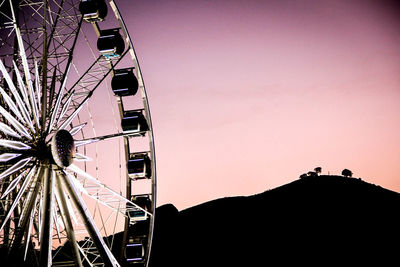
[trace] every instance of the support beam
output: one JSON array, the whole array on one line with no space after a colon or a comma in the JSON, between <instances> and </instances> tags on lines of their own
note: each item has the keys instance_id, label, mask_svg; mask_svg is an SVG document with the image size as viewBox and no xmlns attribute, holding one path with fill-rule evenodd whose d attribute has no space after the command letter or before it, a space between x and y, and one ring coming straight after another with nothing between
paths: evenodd
<instances>
[{"instance_id":1,"label":"support beam","mask_svg":"<svg viewBox=\"0 0 400 267\"><path fill-rule=\"evenodd\" d=\"M39 259L40 266L51 266L52 262L52 243L53 221L53 217L54 181L52 173L52 169L51 165L46 165L44 170L43 179L43 190L42 217L42 221L40 233L40 238L41 242L40 247L40 261Z\"/></svg>"},{"instance_id":2,"label":"support beam","mask_svg":"<svg viewBox=\"0 0 400 267\"><path fill-rule=\"evenodd\" d=\"M117 261L110 250L105 243L92 217L89 212L84 201L80 195L74 185L73 181L69 180L72 179L63 171L59 171L60 176L63 186L67 191L87 230L97 249L106 267L107 266L121 267Z\"/></svg>"},{"instance_id":3,"label":"support beam","mask_svg":"<svg viewBox=\"0 0 400 267\"><path fill-rule=\"evenodd\" d=\"M64 192L62 188L62 177L60 177L60 174L57 174L56 179L56 193L58 198L60 211L64 224L67 233L68 239L70 243L72 248L73 258L76 266L83 267L77 242L76 240L72 222L67 204L67 200L65 196Z\"/></svg>"}]
</instances>

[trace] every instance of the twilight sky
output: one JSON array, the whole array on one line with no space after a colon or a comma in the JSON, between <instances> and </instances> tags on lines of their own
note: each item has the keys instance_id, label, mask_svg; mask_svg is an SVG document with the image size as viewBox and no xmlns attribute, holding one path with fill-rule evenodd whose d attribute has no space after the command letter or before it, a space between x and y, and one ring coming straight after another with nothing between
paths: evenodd
<instances>
[{"instance_id":1,"label":"twilight sky","mask_svg":"<svg viewBox=\"0 0 400 267\"><path fill-rule=\"evenodd\" d=\"M173 203L180 210L215 198L259 193L294 180L301 174L321 165L324 174L340 174L342 169L350 168L355 176L395 191L400 191L400 9L390 1L356 0L263 0L219 0L215 1L207 0L148 0L144 1L118 0L117 2L134 43L140 62L150 101L156 143L158 182L158 205Z\"/></svg>"}]
</instances>

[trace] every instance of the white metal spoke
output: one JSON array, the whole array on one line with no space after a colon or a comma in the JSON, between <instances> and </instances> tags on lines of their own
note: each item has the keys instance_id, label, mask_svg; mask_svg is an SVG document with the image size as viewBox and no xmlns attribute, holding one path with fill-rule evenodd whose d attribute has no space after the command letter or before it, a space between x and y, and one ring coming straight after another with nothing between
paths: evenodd
<instances>
[{"instance_id":1,"label":"white metal spoke","mask_svg":"<svg viewBox=\"0 0 400 267\"><path fill-rule=\"evenodd\" d=\"M57 121L57 125L60 121L62 117L63 118L70 105L72 99L74 95L74 93L71 93L71 94L68 98L64 104Z\"/></svg>"},{"instance_id":2,"label":"white metal spoke","mask_svg":"<svg viewBox=\"0 0 400 267\"><path fill-rule=\"evenodd\" d=\"M37 202L37 196L39 192L41 185L41 180L43 172L43 168L40 168L39 173L38 171L34 177L34 179L31 183L30 189L26 191L26 196L24 199L24 203L18 224L19 231L15 233L14 240L10 251L10 255L15 255L17 253L26 229L30 219L31 212L34 208Z\"/></svg>"},{"instance_id":3,"label":"white metal spoke","mask_svg":"<svg viewBox=\"0 0 400 267\"><path fill-rule=\"evenodd\" d=\"M86 105L86 102L90 99L88 98L83 102L82 102L80 106L70 115L69 115L68 119L66 119L58 129L60 130L61 129L65 129L73 120L80 111L82 108L85 103Z\"/></svg>"},{"instance_id":4,"label":"white metal spoke","mask_svg":"<svg viewBox=\"0 0 400 267\"><path fill-rule=\"evenodd\" d=\"M28 94L25 86L19 71L14 61L13 60L14 71L16 74L20 90L22 94L25 104L23 102L18 92L14 91L13 92L15 98L24 118L28 125L34 133L36 131L35 130L31 119L29 114L32 110L31 106L30 106Z\"/></svg>"},{"instance_id":5,"label":"white metal spoke","mask_svg":"<svg viewBox=\"0 0 400 267\"><path fill-rule=\"evenodd\" d=\"M30 120L28 112L26 109L24 104L21 99L19 94L16 90L14 86L10 86L10 89L13 95L17 102L15 103L1 87L0 88L1 95L2 95L7 104L17 117L26 124L34 131L33 125L31 120Z\"/></svg>"},{"instance_id":6,"label":"white metal spoke","mask_svg":"<svg viewBox=\"0 0 400 267\"><path fill-rule=\"evenodd\" d=\"M38 128L40 124L39 121L39 109L37 105L36 97L35 96L33 84L31 80L28 81L29 95L31 100L31 104L33 107L34 120L35 120L37 126Z\"/></svg>"},{"instance_id":7,"label":"white metal spoke","mask_svg":"<svg viewBox=\"0 0 400 267\"><path fill-rule=\"evenodd\" d=\"M6 177L14 173L22 168L28 164L32 158L33 157L28 157L30 158L23 159L19 161L15 164L6 170L2 173L0 175L0 181Z\"/></svg>"},{"instance_id":8,"label":"white metal spoke","mask_svg":"<svg viewBox=\"0 0 400 267\"><path fill-rule=\"evenodd\" d=\"M15 103L14 102L3 89L3 88L0 87L0 93L7 104L8 106L19 119L22 119L22 115L19 111Z\"/></svg>"},{"instance_id":9,"label":"white metal spoke","mask_svg":"<svg viewBox=\"0 0 400 267\"><path fill-rule=\"evenodd\" d=\"M85 145L94 143L100 141L99 139L88 139L84 140L81 140L75 141L75 146L78 147L83 146Z\"/></svg>"},{"instance_id":10,"label":"white metal spoke","mask_svg":"<svg viewBox=\"0 0 400 267\"><path fill-rule=\"evenodd\" d=\"M28 91L31 102L31 104L34 114L34 118L36 122L37 126L39 126L38 109L33 92L33 87L30 73L24 46L20 29L17 25L16 21L17 21L15 12L14 11L14 7L12 1L10 1L10 3L11 11L14 23L14 27L16 34L19 50L20 57L22 61L23 69L24 67L25 76L29 90Z\"/></svg>"},{"instance_id":11,"label":"white metal spoke","mask_svg":"<svg viewBox=\"0 0 400 267\"><path fill-rule=\"evenodd\" d=\"M1 146L14 149L17 150L28 150L32 148L30 146L18 141L14 141L10 140L0 139L0 146Z\"/></svg>"},{"instance_id":12,"label":"white metal spoke","mask_svg":"<svg viewBox=\"0 0 400 267\"><path fill-rule=\"evenodd\" d=\"M21 138L21 136L10 127L7 125L1 122L0 123L0 131L1 131L7 135L12 136L17 138Z\"/></svg>"},{"instance_id":13,"label":"white metal spoke","mask_svg":"<svg viewBox=\"0 0 400 267\"><path fill-rule=\"evenodd\" d=\"M72 136L76 135L82 128L86 126L87 123L83 123L74 127L69 131Z\"/></svg>"},{"instance_id":14,"label":"white metal spoke","mask_svg":"<svg viewBox=\"0 0 400 267\"><path fill-rule=\"evenodd\" d=\"M91 161L93 160L89 157L79 153L75 153L75 155L74 160L77 161Z\"/></svg>"},{"instance_id":15,"label":"white metal spoke","mask_svg":"<svg viewBox=\"0 0 400 267\"><path fill-rule=\"evenodd\" d=\"M3 229L3 228L10 217L19 201L24 193L26 193L25 191L27 187L30 183L31 179L33 176L35 172L35 168L30 171L30 172L27 176L18 193L14 200L14 201L4 220L2 225L0 228L0 230Z\"/></svg>"},{"instance_id":16,"label":"white metal spoke","mask_svg":"<svg viewBox=\"0 0 400 267\"><path fill-rule=\"evenodd\" d=\"M29 98L27 89L22 78L18 68L15 62L13 60L14 72L16 73L17 79L19 85L20 91L22 95L25 102L26 107L27 107L29 112L32 112L32 109L29 102Z\"/></svg>"},{"instance_id":17,"label":"white metal spoke","mask_svg":"<svg viewBox=\"0 0 400 267\"><path fill-rule=\"evenodd\" d=\"M138 136L143 134L146 133L142 131L140 132L124 132L113 134L106 135L102 136L92 137L94 138L89 138L81 140L77 140L75 141L76 147L89 144L96 143L96 142L108 140L121 137L134 136Z\"/></svg>"},{"instance_id":18,"label":"white metal spoke","mask_svg":"<svg viewBox=\"0 0 400 267\"><path fill-rule=\"evenodd\" d=\"M32 138L25 127L19 122L8 112L1 106L0 107L0 114L2 114L7 120L18 132L26 137L31 140Z\"/></svg>"},{"instance_id":19,"label":"white metal spoke","mask_svg":"<svg viewBox=\"0 0 400 267\"><path fill-rule=\"evenodd\" d=\"M16 153L2 153L4 154L0 154L0 162L6 162L10 160L20 156L22 154Z\"/></svg>"},{"instance_id":20,"label":"white metal spoke","mask_svg":"<svg viewBox=\"0 0 400 267\"><path fill-rule=\"evenodd\" d=\"M35 83L36 95L38 103L38 107L41 107L41 90L40 81L39 72L38 68L37 63L38 62L34 61L35 75Z\"/></svg>"},{"instance_id":21,"label":"white metal spoke","mask_svg":"<svg viewBox=\"0 0 400 267\"><path fill-rule=\"evenodd\" d=\"M24 177L27 171L26 169L25 171L24 171L20 174L19 174L17 178L13 179L13 180L9 185L2 195L1 198L3 198L9 194L16 186L18 184L22 177Z\"/></svg>"},{"instance_id":22,"label":"white metal spoke","mask_svg":"<svg viewBox=\"0 0 400 267\"><path fill-rule=\"evenodd\" d=\"M66 84L67 79L67 75L65 75L65 78L63 82L59 91L55 106L52 112L49 127L49 132L51 132L54 127L55 129L55 124L58 112L61 102L61 101L64 96L64 92ZM68 69L69 71L69 68Z\"/></svg>"},{"instance_id":23,"label":"white metal spoke","mask_svg":"<svg viewBox=\"0 0 400 267\"><path fill-rule=\"evenodd\" d=\"M14 95L15 98L16 96L16 89L14 84L10 76L6 70L6 69L2 61L0 59L0 69L4 78L6 81L11 91Z\"/></svg>"}]
</instances>

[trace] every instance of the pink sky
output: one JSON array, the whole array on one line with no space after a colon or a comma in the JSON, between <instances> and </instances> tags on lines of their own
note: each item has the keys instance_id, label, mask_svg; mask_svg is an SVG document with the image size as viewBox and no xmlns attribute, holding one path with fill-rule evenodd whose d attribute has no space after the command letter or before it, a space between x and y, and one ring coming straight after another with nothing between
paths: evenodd
<instances>
[{"instance_id":1,"label":"pink sky","mask_svg":"<svg viewBox=\"0 0 400 267\"><path fill-rule=\"evenodd\" d=\"M149 1L118 0L118 4L133 40L140 62L150 101L156 143L158 182L158 205L173 203L179 210L219 197L256 194L297 179L299 175L321 165L324 174L340 174L343 168L350 168L358 178L400 192L400 22L399 9L388 1L338 1L260 1Z\"/></svg>"}]
</instances>

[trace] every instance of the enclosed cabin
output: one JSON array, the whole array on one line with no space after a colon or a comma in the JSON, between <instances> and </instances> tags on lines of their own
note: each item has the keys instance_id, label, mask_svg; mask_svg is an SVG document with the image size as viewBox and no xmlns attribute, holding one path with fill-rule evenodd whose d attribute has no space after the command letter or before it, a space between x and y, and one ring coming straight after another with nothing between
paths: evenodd
<instances>
[{"instance_id":1,"label":"enclosed cabin","mask_svg":"<svg viewBox=\"0 0 400 267\"><path fill-rule=\"evenodd\" d=\"M131 201L136 205L141 208L142 209L140 209L135 206L134 206L130 208L128 204L128 207L127 214L131 223L135 223L141 221L145 221L149 218L147 212L151 211L151 209L152 203L149 195L148 194L144 194L142 195L138 195L132 196Z\"/></svg>"},{"instance_id":2,"label":"enclosed cabin","mask_svg":"<svg viewBox=\"0 0 400 267\"><path fill-rule=\"evenodd\" d=\"M127 243L125 250L125 257L128 264L131 264L135 266L142 266L139 264L143 263L142 267L144 267L145 255L146 250L142 242L134 241L130 242Z\"/></svg>"},{"instance_id":3,"label":"enclosed cabin","mask_svg":"<svg viewBox=\"0 0 400 267\"><path fill-rule=\"evenodd\" d=\"M108 11L107 5L104 0L82 0L79 5L79 9L82 15L84 20L87 22L94 22L103 21L107 15Z\"/></svg>"},{"instance_id":4,"label":"enclosed cabin","mask_svg":"<svg viewBox=\"0 0 400 267\"><path fill-rule=\"evenodd\" d=\"M127 164L128 174L130 178L134 180L143 179L150 179L151 177L151 161L149 157L147 152L142 152L138 153L134 153L130 154L129 159Z\"/></svg>"},{"instance_id":5,"label":"enclosed cabin","mask_svg":"<svg viewBox=\"0 0 400 267\"><path fill-rule=\"evenodd\" d=\"M120 33L118 28L115 29L101 30L100 35L97 42L97 47L99 51L102 55L108 59L119 57L121 56L124 51L125 47L125 44L123 39Z\"/></svg>"},{"instance_id":6,"label":"enclosed cabin","mask_svg":"<svg viewBox=\"0 0 400 267\"><path fill-rule=\"evenodd\" d=\"M148 126L147 121L143 114L143 109L138 109L140 110L134 110L124 111L123 113L123 117L121 122L121 126L124 133L135 132L144 132L148 131L149 127Z\"/></svg>"},{"instance_id":7,"label":"enclosed cabin","mask_svg":"<svg viewBox=\"0 0 400 267\"><path fill-rule=\"evenodd\" d=\"M145 264L146 255L147 251L148 238L149 220L144 221L140 221L129 227L128 231L128 235L127 244L124 251L124 255L128 264L136 266L146 266L140 264Z\"/></svg>"},{"instance_id":8,"label":"enclosed cabin","mask_svg":"<svg viewBox=\"0 0 400 267\"><path fill-rule=\"evenodd\" d=\"M111 86L113 91L116 96L132 96L136 94L138 90L139 84L137 79L133 72L133 68L127 68L125 69L115 69L114 71L114 75L111 82Z\"/></svg>"}]
</instances>

